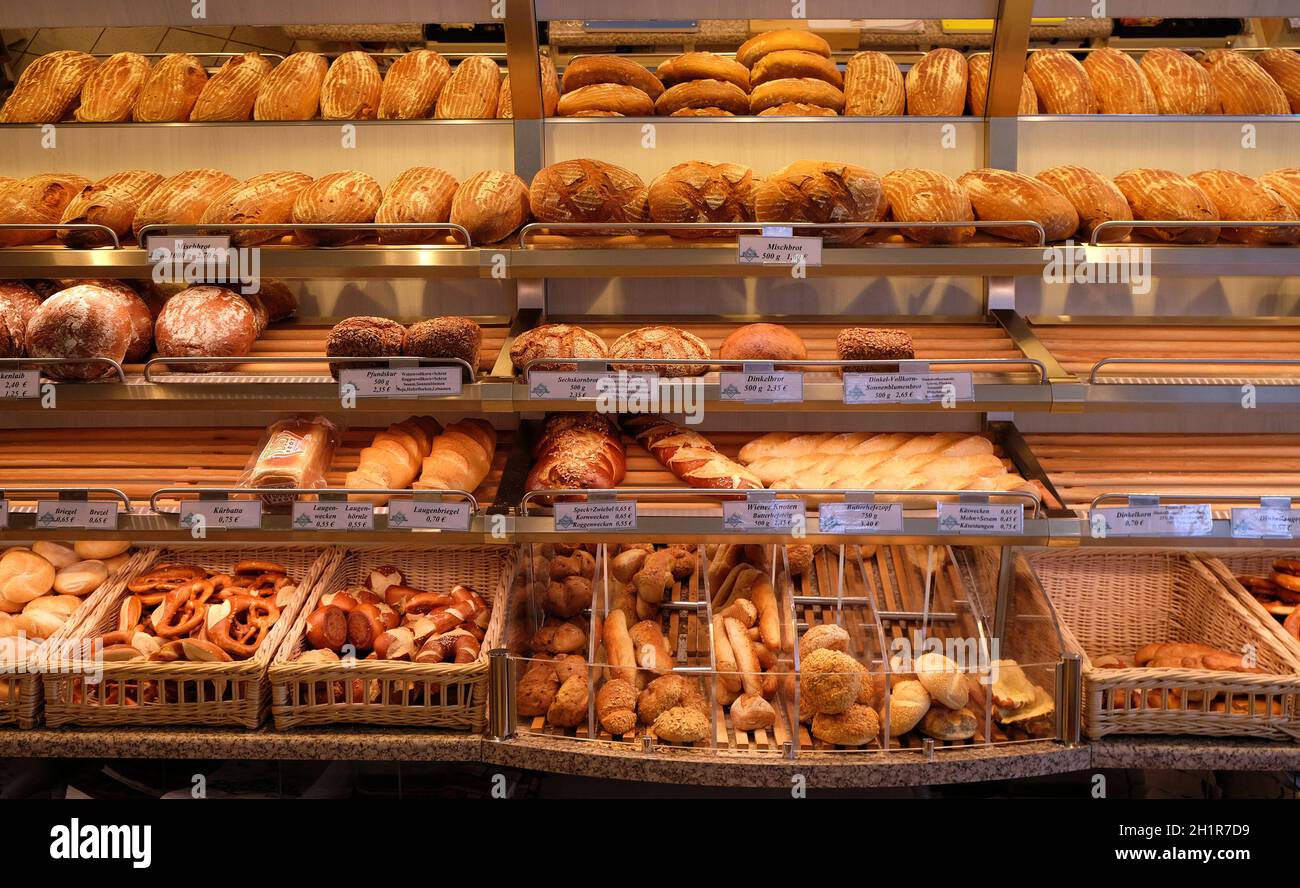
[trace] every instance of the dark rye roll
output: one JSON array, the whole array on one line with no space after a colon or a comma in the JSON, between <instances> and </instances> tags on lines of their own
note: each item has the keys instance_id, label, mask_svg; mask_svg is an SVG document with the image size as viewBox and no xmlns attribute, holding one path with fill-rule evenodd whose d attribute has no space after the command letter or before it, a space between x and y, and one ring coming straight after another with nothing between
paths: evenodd
<instances>
[{"instance_id":1,"label":"dark rye roll","mask_svg":"<svg viewBox=\"0 0 1300 888\"><path fill-rule=\"evenodd\" d=\"M478 372L483 335L481 327L468 317L447 316L424 320L412 325L407 331L403 349L404 355L430 358L459 359L466 361L474 373Z\"/></svg>"}]
</instances>

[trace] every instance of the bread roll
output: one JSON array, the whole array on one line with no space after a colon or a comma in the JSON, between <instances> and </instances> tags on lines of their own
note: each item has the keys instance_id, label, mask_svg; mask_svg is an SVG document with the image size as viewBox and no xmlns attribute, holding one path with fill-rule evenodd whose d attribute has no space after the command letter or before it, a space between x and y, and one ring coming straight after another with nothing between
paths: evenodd
<instances>
[{"instance_id":1,"label":"bread roll","mask_svg":"<svg viewBox=\"0 0 1300 888\"><path fill-rule=\"evenodd\" d=\"M1095 114L1098 110L1098 100L1087 73L1080 62L1063 49L1034 50L1029 56L1026 65L1026 72L1033 84L1041 113L1048 114Z\"/></svg>"},{"instance_id":2,"label":"bread roll","mask_svg":"<svg viewBox=\"0 0 1300 888\"><path fill-rule=\"evenodd\" d=\"M457 188L450 210L450 221L467 229L474 244L488 244L500 242L529 220L530 214L528 185L511 171L486 170L474 174Z\"/></svg>"},{"instance_id":3,"label":"bread roll","mask_svg":"<svg viewBox=\"0 0 1300 888\"><path fill-rule=\"evenodd\" d=\"M1165 47L1148 49L1139 60L1139 68L1146 77L1154 95L1159 113L1170 115L1202 115L1210 113L1211 94L1213 90L1209 72L1183 51Z\"/></svg>"},{"instance_id":4,"label":"bread roll","mask_svg":"<svg viewBox=\"0 0 1300 888\"><path fill-rule=\"evenodd\" d=\"M965 192L957 182L944 174L925 169L900 169L883 176L882 185L894 222L962 222L975 220L971 203ZM909 239L925 244L955 244L968 240L976 234L973 227L949 228L909 228L901 229L903 235Z\"/></svg>"},{"instance_id":5,"label":"bread roll","mask_svg":"<svg viewBox=\"0 0 1300 888\"><path fill-rule=\"evenodd\" d=\"M1076 231L1079 225L1078 213L1067 199L1045 183L1016 172L987 168L964 173L958 180L970 200L977 220L1032 220L1042 225L1046 243L1064 239ZM1038 243L1038 232L1022 225L984 229L994 235L1031 244Z\"/></svg>"},{"instance_id":6,"label":"bread roll","mask_svg":"<svg viewBox=\"0 0 1300 888\"><path fill-rule=\"evenodd\" d=\"M426 223L449 222L452 203L459 184L447 171L432 167L414 167L398 175L389 185L375 215L376 223ZM380 230L380 241L386 243L427 243L446 236L447 232L393 229Z\"/></svg>"},{"instance_id":7,"label":"bread roll","mask_svg":"<svg viewBox=\"0 0 1300 888\"><path fill-rule=\"evenodd\" d=\"M893 59L881 52L868 51L857 53L850 58L846 66L844 78L845 103L844 116L901 116L905 113L906 92L903 74Z\"/></svg>"},{"instance_id":8,"label":"bread roll","mask_svg":"<svg viewBox=\"0 0 1300 888\"><path fill-rule=\"evenodd\" d=\"M77 358L100 357L122 362L132 341L133 329L127 310L119 303L107 297L103 288L92 285L78 285L59 292L45 301L32 316L27 326L26 339L28 356L35 358ZM50 378L66 380L87 380L102 377L112 372L110 366L94 363L50 364L42 370Z\"/></svg>"},{"instance_id":9,"label":"bread roll","mask_svg":"<svg viewBox=\"0 0 1300 888\"><path fill-rule=\"evenodd\" d=\"M170 122L187 121L208 79L204 68L197 58L188 53L174 53L165 57L155 65L138 94L132 110L132 119L139 122Z\"/></svg>"},{"instance_id":10,"label":"bread roll","mask_svg":"<svg viewBox=\"0 0 1300 888\"><path fill-rule=\"evenodd\" d=\"M309 120L315 118L318 112L323 84L330 65L320 54L312 52L298 52L292 54L274 68L262 83L254 105L254 120Z\"/></svg>"},{"instance_id":11,"label":"bread roll","mask_svg":"<svg viewBox=\"0 0 1300 888\"><path fill-rule=\"evenodd\" d=\"M1221 218L1212 200L1197 184L1182 176L1166 170L1146 168L1127 170L1114 178L1114 183L1124 195L1133 213L1133 218L1139 220L1167 220L1210 221ZM1138 234L1162 241L1181 243L1212 243L1220 236L1218 227L1194 228L1138 228Z\"/></svg>"},{"instance_id":12,"label":"bread roll","mask_svg":"<svg viewBox=\"0 0 1300 888\"><path fill-rule=\"evenodd\" d=\"M874 173L856 165L811 161L797 161L762 179L755 192L755 219L761 222L817 222L824 223L875 222L882 218L885 206L881 179ZM827 243L851 243L863 236L863 230L845 229L798 229L798 235L821 235Z\"/></svg>"},{"instance_id":13,"label":"bread roll","mask_svg":"<svg viewBox=\"0 0 1300 888\"><path fill-rule=\"evenodd\" d=\"M108 577L108 569L102 560L82 560L57 571L54 583L54 590L60 594L80 597L85 596L96 590Z\"/></svg>"},{"instance_id":14,"label":"bread roll","mask_svg":"<svg viewBox=\"0 0 1300 888\"><path fill-rule=\"evenodd\" d=\"M137 237L145 226L152 224L190 225L198 223L207 209L219 196L239 182L233 177L216 169L195 169L181 172L160 182L140 203L133 219L132 228Z\"/></svg>"},{"instance_id":15,"label":"bread roll","mask_svg":"<svg viewBox=\"0 0 1300 888\"><path fill-rule=\"evenodd\" d=\"M0 597L20 606L45 595L52 590L56 574L55 568L46 560L26 549L10 548L0 556Z\"/></svg>"},{"instance_id":16,"label":"bread roll","mask_svg":"<svg viewBox=\"0 0 1300 888\"><path fill-rule=\"evenodd\" d=\"M821 80L839 89L843 89L843 77L833 61L817 53L791 49L774 51L763 56L753 67L750 73L750 81L753 87L768 81L791 78L811 78Z\"/></svg>"},{"instance_id":17,"label":"bread roll","mask_svg":"<svg viewBox=\"0 0 1300 888\"><path fill-rule=\"evenodd\" d=\"M460 62L439 95L434 116L439 119L487 119L495 117L501 85L501 71L496 62L481 56L473 56Z\"/></svg>"},{"instance_id":18,"label":"bread roll","mask_svg":"<svg viewBox=\"0 0 1300 888\"><path fill-rule=\"evenodd\" d=\"M190 121L242 121L251 119L256 98L262 84L272 69L272 64L258 52L249 52L230 58L205 84L190 114Z\"/></svg>"},{"instance_id":19,"label":"bread roll","mask_svg":"<svg viewBox=\"0 0 1300 888\"><path fill-rule=\"evenodd\" d=\"M30 319L41 303L41 299L31 287L19 281L10 281L0 280L0 358L24 357L26 329Z\"/></svg>"},{"instance_id":20,"label":"bread roll","mask_svg":"<svg viewBox=\"0 0 1300 888\"><path fill-rule=\"evenodd\" d=\"M567 65L561 82L562 90L565 94L589 85L601 83L619 84L633 87L643 92L652 100L657 99L665 88L658 78L641 64L621 56L605 54L588 56L574 59Z\"/></svg>"},{"instance_id":21,"label":"bread roll","mask_svg":"<svg viewBox=\"0 0 1300 888\"><path fill-rule=\"evenodd\" d=\"M82 540L73 543L73 552L78 558L73 560L107 560L125 553L130 549L131 545L130 541L117 541L113 540L97 541ZM56 567L67 566L56 564Z\"/></svg>"},{"instance_id":22,"label":"bread roll","mask_svg":"<svg viewBox=\"0 0 1300 888\"><path fill-rule=\"evenodd\" d=\"M758 114L767 108L789 103L803 103L829 108L838 113L842 111L844 106L844 95L842 91L820 80L809 78L788 78L766 82L754 87L750 95L749 109L751 114Z\"/></svg>"},{"instance_id":23,"label":"bread roll","mask_svg":"<svg viewBox=\"0 0 1300 888\"><path fill-rule=\"evenodd\" d=\"M317 179L299 192L292 209L292 222L299 224L359 223L372 223L382 199L382 192L377 182L366 174L354 170L328 174ZM337 246L354 242L364 236L364 232L339 229L295 229L294 238L304 245Z\"/></svg>"},{"instance_id":24,"label":"bread roll","mask_svg":"<svg viewBox=\"0 0 1300 888\"><path fill-rule=\"evenodd\" d=\"M510 356L515 370L522 372L530 361L546 358L569 358L592 359L609 357L609 348L600 336L578 326L565 324L543 324L516 337L510 348ZM572 363L535 364L532 369L543 371L558 371L573 370L576 365Z\"/></svg>"},{"instance_id":25,"label":"bread roll","mask_svg":"<svg viewBox=\"0 0 1300 888\"><path fill-rule=\"evenodd\" d=\"M149 60L141 54L132 52L121 52L113 55L103 62L90 74L81 91L80 103L75 112L76 120L86 122L122 122L130 119L132 107L149 74L150 66Z\"/></svg>"},{"instance_id":26,"label":"bread roll","mask_svg":"<svg viewBox=\"0 0 1300 888\"><path fill-rule=\"evenodd\" d=\"M88 180L76 175L55 173L37 175L15 181L0 189L0 223L15 224L55 224L60 221L67 206L89 184ZM55 237L53 229L0 230L0 247L22 246L41 243Z\"/></svg>"},{"instance_id":27,"label":"bread roll","mask_svg":"<svg viewBox=\"0 0 1300 888\"><path fill-rule=\"evenodd\" d=\"M1266 50L1254 56L1255 60L1278 85L1286 97L1292 114L1300 114L1300 53L1291 49L1276 47Z\"/></svg>"},{"instance_id":28,"label":"bread roll","mask_svg":"<svg viewBox=\"0 0 1300 888\"><path fill-rule=\"evenodd\" d=\"M141 170L118 172L82 189L64 208L60 222L70 224L100 224L112 229L120 240L125 240L131 233L132 220L139 205L164 178L159 174ZM112 241L106 233L93 230L58 229L57 238L68 247L82 249L110 245Z\"/></svg>"},{"instance_id":29,"label":"bread roll","mask_svg":"<svg viewBox=\"0 0 1300 888\"><path fill-rule=\"evenodd\" d=\"M592 159L574 159L551 165L540 170L534 178L529 189L529 201L532 214L537 220L545 222L638 222L647 219L647 190L643 181L633 173L615 165Z\"/></svg>"},{"instance_id":30,"label":"bread roll","mask_svg":"<svg viewBox=\"0 0 1300 888\"><path fill-rule=\"evenodd\" d=\"M656 72L662 84L666 87L697 80L714 80L732 83L746 93L752 88L748 69L740 63L709 52L688 52L667 60L659 65Z\"/></svg>"},{"instance_id":31,"label":"bread roll","mask_svg":"<svg viewBox=\"0 0 1300 888\"><path fill-rule=\"evenodd\" d=\"M986 52L972 54L968 59L968 110L972 115L981 116L986 114L987 93L990 78L991 54ZM1036 115L1038 111L1038 100L1032 81L1026 76L1022 76L1020 82L1020 94L1017 112L1018 116Z\"/></svg>"},{"instance_id":32,"label":"bread roll","mask_svg":"<svg viewBox=\"0 0 1300 888\"><path fill-rule=\"evenodd\" d=\"M556 115L558 106L559 92L558 78L554 64L549 56L542 54L540 64L540 73L542 97L542 107L541 112L543 117L551 117ZM496 116L500 118L513 118L512 91L511 82L508 72L501 85Z\"/></svg>"},{"instance_id":33,"label":"bread roll","mask_svg":"<svg viewBox=\"0 0 1300 888\"><path fill-rule=\"evenodd\" d=\"M802 339L791 329L781 325L765 323L756 323L743 326L732 332L722 343L719 353L721 359L759 362L807 359L807 349Z\"/></svg>"},{"instance_id":34,"label":"bread roll","mask_svg":"<svg viewBox=\"0 0 1300 888\"><path fill-rule=\"evenodd\" d=\"M1100 112L1104 114L1158 114L1158 107L1154 93L1138 65L1127 53L1104 46L1085 55L1082 64L1096 95Z\"/></svg>"},{"instance_id":35,"label":"bread roll","mask_svg":"<svg viewBox=\"0 0 1300 888\"><path fill-rule=\"evenodd\" d=\"M1132 212L1123 194L1111 180L1089 169L1072 165L1064 164L1039 172L1036 177L1050 186L1066 198L1074 207L1079 216L1080 225L1076 233L1081 239L1091 240L1093 229L1103 222L1132 219ZM1132 231L1128 227L1110 230L1103 235L1107 242L1124 241Z\"/></svg>"},{"instance_id":36,"label":"bread roll","mask_svg":"<svg viewBox=\"0 0 1300 888\"><path fill-rule=\"evenodd\" d=\"M736 52L736 61L748 68L752 68L765 56L771 53L784 50L801 50L829 58L832 54L829 43L819 35L806 30L781 29L757 35L744 42Z\"/></svg>"},{"instance_id":37,"label":"bread roll","mask_svg":"<svg viewBox=\"0 0 1300 888\"><path fill-rule=\"evenodd\" d=\"M666 325L655 325L638 328L622 335L610 345L609 357L621 359L639 358L651 360L706 360L712 357L711 349L704 341L690 332ZM710 368L707 364L695 365L665 366L646 364L621 363L615 368L631 373L657 373L663 377L687 377L704 375Z\"/></svg>"},{"instance_id":38,"label":"bread roll","mask_svg":"<svg viewBox=\"0 0 1300 888\"><path fill-rule=\"evenodd\" d=\"M1231 170L1216 169L1193 173L1189 178L1207 194L1223 220L1273 221L1280 222L1298 220L1297 211L1276 191L1253 178ZM1219 236L1226 241L1254 244L1294 244L1300 241L1300 227L1257 228L1224 226Z\"/></svg>"},{"instance_id":39,"label":"bread roll","mask_svg":"<svg viewBox=\"0 0 1300 888\"><path fill-rule=\"evenodd\" d=\"M674 223L727 222L754 222L754 201L755 177L751 168L737 164L714 164L692 161L672 167L653 181L648 190L649 217L656 222ZM713 236L731 236L734 232L710 230L678 230L668 232L671 236L686 238Z\"/></svg>"},{"instance_id":40,"label":"bread roll","mask_svg":"<svg viewBox=\"0 0 1300 888\"><path fill-rule=\"evenodd\" d=\"M319 102L322 119L357 120L374 119L377 115L382 89L382 79L375 62L366 52L352 51L338 56L330 65L321 87Z\"/></svg>"},{"instance_id":41,"label":"bread roll","mask_svg":"<svg viewBox=\"0 0 1300 888\"><path fill-rule=\"evenodd\" d=\"M131 328L131 336L124 358L127 363L135 363L143 360L147 357L153 346L153 319L149 308L140 296L124 282L110 279L83 279L79 283L100 288L102 300L116 304L126 312Z\"/></svg>"},{"instance_id":42,"label":"bread roll","mask_svg":"<svg viewBox=\"0 0 1300 888\"><path fill-rule=\"evenodd\" d=\"M440 93L451 76L451 66L438 52L425 49L418 49L407 53L393 63L384 76L378 112L378 119L422 119L432 117Z\"/></svg>"},{"instance_id":43,"label":"bread roll","mask_svg":"<svg viewBox=\"0 0 1300 888\"><path fill-rule=\"evenodd\" d=\"M261 173L242 182L236 182L217 196L204 211L199 221L204 224L286 224L292 221L292 207L299 193L313 181L304 173L285 171ZM264 243L284 237L284 231L237 230L229 232L231 246L246 247Z\"/></svg>"},{"instance_id":44,"label":"bread roll","mask_svg":"<svg viewBox=\"0 0 1300 888\"><path fill-rule=\"evenodd\" d=\"M1291 107L1283 90L1258 63L1244 54L1228 50L1217 50L1208 54L1202 62L1209 70L1211 80L1222 105L1222 113L1229 115L1285 115L1291 113Z\"/></svg>"},{"instance_id":45,"label":"bread roll","mask_svg":"<svg viewBox=\"0 0 1300 888\"><path fill-rule=\"evenodd\" d=\"M624 116L652 116L655 111L655 105L644 92L634 87L620 84L604 83L584 86L559 96L557 111L560 116L571 116L579 112L597 110L615 111Z\"/></svg>"},{"instance_id":46,"label":"bread roll","mask_svg":"<svg viewBox=\"0 0 1300 888\"><path fill-rule=\"evenodd\" d=\"M155 328L158 357L218 357L247 355L256 339L256 327L253 310L245 299L233 291L218 286L195 286L182 291L167 302L159 316ZM210 363L184 363L168 366L172 372L218 372L229 370L234 364L214 362Z\"/></svg>"},{"instance_id":47,"label":"bread roll","mask_svg":"<svg viewBox=\"0 0 1300 888\"><path fill-rule=\"evenodd\" d=\"M1293 209L1300 213L1300 168L1283 168L1266 173L1258 177L1259 183L1273 190Z\"/></svg>"},{"instance_id":48,"label":"bread roll","mask_svg":"<svg viewBox=\"0 0 1300 888\"><path fill-rule=\"evenodd\" d=\"M65 118L75 105L85 83L100 61L86 53L69 50L62 50L40 56L24 70L0 112L0 123L55 123Z\"/></svg>"},{"instance_id":49,"label":"bread roll","mask_svg":"<svg viewBox=\"0 0 1300 888\"><path fill-rule=\"evenodd\" d=\"M907 109L910 116L961 116L966 102L968 71L966 59L960 52L950 48L940 48L929 51L909 69L906 77Z\"/></svg>"},{"instance_id":50,"label":"bread roll","mask_svg":"<svg viewBox=\"0 0 1300 888\"><path fill-rule=\"evenodd\" d=\"M805 117L838 116L834 109L802 103L783 103L765 109L756 116L763 117ZM675 112L674 116L687 113L686 110ZM726 115L730 112L721 112Z\"/></svg>"},{"instance_id":51,"label":"bread roll","mask_svg":"<svg viewBox=\"0 0 1300 888\"><path fill-rule=\"evenodd\" d=\"M661 94L654 104L654 112L662 116L669 116L680 110L691 108L718 108L735 115L746 115L749 110L749 98L740 87L731 82L715 80L698 80L677 84Z\"/></svg>"}]
</instances>

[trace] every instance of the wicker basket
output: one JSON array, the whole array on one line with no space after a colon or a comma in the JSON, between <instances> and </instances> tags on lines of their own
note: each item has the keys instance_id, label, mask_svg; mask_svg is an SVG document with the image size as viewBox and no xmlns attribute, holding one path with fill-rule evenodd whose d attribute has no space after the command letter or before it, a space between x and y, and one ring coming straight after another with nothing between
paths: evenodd
<instances>
[{"instance_id":1,"label":"wicker basket","mask_svg":"<svg viewBox=\"0 0 1300 888\"><path fill-rule=\"evenodd\" d=\"M194 562L211 569L231 569L239 561L249 559L273 560L287 567L291 577L298 577L297 592L253 657L248 660L220 663L134 661L90 664L65 656L57 658L43 677L48 725L80 724L101 726L131 724L162 726L195 725L235 725L256 729L271 708L266 669L314 585L342 558L342 550L336 548L247 545L176 547L154 553L160 561ZM128 592L123 582L116 595L106 597L78 628L79 636L95 636L115 629L119 608ZM157 691L155 700L139 706L127 697L138 696L146 684ZM103 673L99 683L86 680L89 666ZM147 559L127 580L144 571L155 560Z\"/></svg>"},{"instance_id":2,"label":"wicker basket","mask_svg":"<svg viewBox=\"0 0 1300 888\"><path fill-rule=\"evenodd\" d=\"M431 727L477 731L485 727L488 690L488 651L500 644L507 594L515 572L516 559L514 547L494 546L417 549L407 546L386 546L353 550L312 592L270 669L274 719L277 730L312 724L350 723ZM407 584L421 589L441 591L458 582L476 589L493 608L478 660L467 664L419 664L401 661L355 660L328 664L295 662L306 647L306 618L315 608L323 595L363 583L372 568L393 564L403 573ZM335 683L340 683L347 698L334 702Z\"/></svg>"},{"instance_id":3,"label":"wicker basket","mask_svg":"<svg viewBox=\"0 0 1300 888\"><path fill-rule=\"evenodd\" d=\"M1092 740L1111 734L1182 734L1261 737L1279 740L1300 738L1300 660L1198 558L1181 552L1136 551L1043 553L1032 556L1031 563L1060 618L1066 644L1080 651L1083 661L1083 731ZM1269 674L1255 674L1180 668L1095 668L1093 660L1108 653L1128 657L1145 644L1167 642L1200 643L1231 651L1253 649L1259 667ZM1217 703L1227 711L1213 711Z\"/></svg>"},{"instance_id":4,"label":"wicker basket","mask_svg":"<svg viewBox=\"0 0 1300 888\"><path fill-rule=\"evenodd\" d=\"M1213 556L1203 553L1198 556L1223 583L1226 587L1239 597L1247 608L1259 618L1292 653L1295 657L1300 658L1300 642L1282 628L1280 621L1266 610L1235 578L1240 575L1257 575L1266 576L1270 573L1273 562L1280 558L1297 558L1296 550L1256 550L1252 549Z\"/></svg>"}]
</instances>

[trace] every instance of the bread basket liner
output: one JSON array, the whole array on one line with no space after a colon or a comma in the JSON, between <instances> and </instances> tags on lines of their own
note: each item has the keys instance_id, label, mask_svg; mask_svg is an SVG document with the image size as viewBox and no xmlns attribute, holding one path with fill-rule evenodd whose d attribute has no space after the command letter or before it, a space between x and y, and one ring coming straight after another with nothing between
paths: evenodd
<instances>
[{"instance_id":1,"label":"bread basket liner","mask_svg":"<svg viewBox=\"0 0 1300 888\"><path fill-rule=\"evenodd\" d=\"M1028 559L1057 613L1065 643L1081 655L1083 682L1082 718L1084 735L1093 740L1112 734L1159 734L1228 737L1245 736L1287 741L1300 740L1300 658L1193 554L1136 550L1119 552L1038 552ZM1229 650L1251 642L1257 651L1259 665L1272 673L1258 675L1199 669L1167 668L1097 669L1091 658L1110 653L1130 655L1144 644L1175 641L1198 642ZM1203 692L1202 702L1178 702L1167 697L1169 708L1147 707L1144 692L1142 708L1115 709L1102 704L1119 698L1131 703L1131 692L1163 689ZM1274 701L1281 702L1281 714L1232 714L1207 710L1217 693L1250 703L1252 697L1271 708Z\"/></svg>"},{"instance_id":2,"label":"bread basket liner","mask_svg":"<svg viewBox=\"0 0 1300 888\"><path fill-rule=\"evenodd\" d=\"M140 705L72 700L73 686L82 679L75 673L59 674L58 665L71 666L64 658L44 677L47 724L52 727L67 724L108 726L130 724L164 726L205 725L235 725L256 729L271 708L267 669L279 645L284 641L312 588L332 569L344 552L336 547L232 545L172 546L164 550L152 550L148 559L138 563L113 594L103 597L95 611L77 627L77 637L92 636L115 629L120 605L129 593L125 585L157 561L189 561L210 569L232 568L237 562L250 559L273 560L283 564L298 582L296 593L252 658L243 661L200 663L134 661L102 664L104 687L96 693L105 694L112 683L153 681L175 684L181 701L188 695L179 692L182 685L196 685L193 702L156 702ZM210 682L221 682L221 695L230 699L206 699Z\"/></svg>"},{"instance_id":3,"label":"bread basket liner","mask_svg":"<svg viewBox=\"0 0 1300 888\"><path fill-rule=\"evenodd\" d=\"M357 723L396 726L416 726L478 731L486 727L486 705L488 693L488 651L500 645L505 618L505 605L518 563L517 548L506 546L474 546L419 548L408 544L354 549L332 567L311 592L270 668L275 726L278 730L311 724ZM306 649L306 621L324 594L363 583L368 570L389 564L402 570L406 584L420 589L444 591L456 582L472 587L493 607L477 661L465 664L421 664L403 661L360 660L343 663L300 663L296 660ZM347 694L355 693L350 683L353 679L380 682L381 696L376 702L317 702L316 683L344 682ZM424 703L390 702L398 684L424 684ZM438 702L428 702L434 685L440 688Z\"/></svg>"}]
</instances>

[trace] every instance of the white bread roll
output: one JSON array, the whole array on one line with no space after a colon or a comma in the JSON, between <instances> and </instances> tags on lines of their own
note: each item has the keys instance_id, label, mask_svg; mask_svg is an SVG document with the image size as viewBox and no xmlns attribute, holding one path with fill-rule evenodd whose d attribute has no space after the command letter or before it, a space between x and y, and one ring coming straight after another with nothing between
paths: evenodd
<instances>
[{"instance_id":1,"label":"white bread roll","mask_svg":"<svg viewBox=\"0 0 1300 888\"><path fill-rule=\"evenodd\" d=\"M5 551L0 558L0 596L20 606L51 591L54 586L56 571L52 564L29 550L14 548Z\"/></svg>"},{"instance_id":2,"label":"white bread roll","mask_svg":"<svg viewBox=\"0 0 1300 888\"><path fill-rule=\"evenodd\" d=\"M107 565L101 560L86 560L77 562L57 571L53 585L55 590L62 595L85 596L96 590L108 577Z\"/></svg>"},{"instance_id":3,"label":"white bread roll","mask_svg":"<svg viewBox=\"0 0 1300 888\"><path fill-rule=\"evenodd\" d=\"M42 540L34 543L31 548L32 552L49 561L58 571L83 559L74 549L62 543Z\"/></svg>"},{"instance_id":4,"label":"white bread roll","mask_svg":"<svg viewBox=\"0 0 1300 888\"><path fill-rule=\"evenodd\" d=\"M969 688L963 675L954 661L944 655L934 652L928 652L916 657L912 665L918 681L933 700L951 709L961 710L969 700Z\"/></svg>"},{"instance_id":5,"label":"white bread roll","mask_svg":"<svg viewBox=\"0 0 1300 888\"><path fill-rule=\"evenodd\" d=\"M114 540L98 541L85 540L75 542L73 547L76 555L85 560L102 560L114 557L128 551L132 544L128 541L118 541Z\"/></svg>"}]
</instances>

